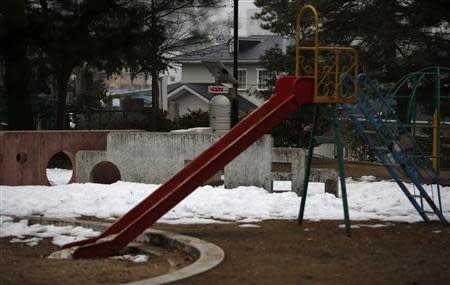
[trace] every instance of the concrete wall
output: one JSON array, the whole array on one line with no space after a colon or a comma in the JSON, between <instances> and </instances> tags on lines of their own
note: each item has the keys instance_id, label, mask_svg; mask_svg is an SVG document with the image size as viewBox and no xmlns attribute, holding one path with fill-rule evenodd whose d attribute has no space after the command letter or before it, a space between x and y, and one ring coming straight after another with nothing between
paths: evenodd
<instances>
[{"instance_id":1,"label":"concrete wall","mask_svg":"<svg viewBox=\"0 0 450 285\"><path fill-rule=\"evenodd\" d=\"M90 182L92 169L99 163L105 161L111 162L118 167L122 181L129 181L160 184L166 181L184 167L185 163L195 158L218 139L218 135L206 134L182 134L138 132L129 133L111 132L107 139L107 151L79 151L76 156L77 162L77 182ZM254 185L270 190L270 171L272 140L270 136L264 136L224 168L224 174L226 187L235 187L239 185Z\"/></svg>"},{"instance_id":2,"label":"concrete wall","mask_svg":"<svg viewBox=\"0 0 450 285\"><path fill-rule=\"evenodd\" d=\"M273 190L273 181L277 181L290 180L292 183L292 191L296 192L300 196L303 190L305 170L305 158L306 154L304 149L296 148L272 148L272 168L271 191Z\"/></svg>"},{"instance_id":3,"label":"concrete wall","mask_svg":"<svg viewBox=\"0 0 450 285\"><path fill-rule=\"evenodd\" d=\"M314 152L313 150L314 155L316 155L332 159L336 158L335 157L335 145L333 144L322 144L314 148Z\"/></svg>"},{"instance_id":4,"label":"concrete wall","mask_svg":"<svg viewBox=\"0 0 450 285\"><path fill-rule=\"evenodd\" d=\"M271 152L273 144L272 136L266 135L251 146L225 167L224 174L224 183L226 188L233 188L245 185L250 186L250 185L262 187L271 192L271 165L272 157Z\"/></svg>"},{"instance_id":5,"label":"concrete wall","mask_svg":"<svg viewBox=\"0 0 450 285\"><path fill-rule=\"evenodd\" d=\"M70 160L74 170L70 181L71 183L76 175L76 165L75 154L81 150L105 150L108 131L9 131L5 132L0 132L0 185L49 185L46 170L49 161L56 153L63 152Z\"/></svg>"}]
</instances>

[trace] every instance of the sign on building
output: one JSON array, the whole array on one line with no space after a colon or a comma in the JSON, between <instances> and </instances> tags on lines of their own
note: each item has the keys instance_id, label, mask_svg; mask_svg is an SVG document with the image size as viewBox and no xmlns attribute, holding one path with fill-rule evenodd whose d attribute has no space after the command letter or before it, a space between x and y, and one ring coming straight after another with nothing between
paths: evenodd
<instances>
[{"instance_id":1,"label":"sign on building","mask_svg":"<svg viewBox=\"0 0 450 285\"><path fill-rule=\"evenodd\" d=\"M222 86L208 86L208 93L223 94L227 94L228 92L228 87Z\"/></svg>"}]
</instances>

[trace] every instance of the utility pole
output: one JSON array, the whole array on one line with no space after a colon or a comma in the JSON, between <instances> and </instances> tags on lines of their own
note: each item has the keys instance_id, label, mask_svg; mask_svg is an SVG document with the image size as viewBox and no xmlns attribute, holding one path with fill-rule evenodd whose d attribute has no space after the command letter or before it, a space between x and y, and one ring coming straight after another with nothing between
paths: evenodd
<instances>
[{"instance_id":1,"label":"utility pole","mask_svg":"<svg viewBox=\"0 0 450 285\"><path fill-rule=\"evenodd\" d=\"M238 55L239 51L238 28L238 0L234 0L234 35L233 44L234 52L233 67L233 74L234 78L238 79ZM238 85L237 83L233 85L233 91L234 91L232 96L231 97L231 125L232 127L236 125L239 121L238 116L238 98L237 100L238 93L237 95L238 89Z\"/></svg>"}]
</instances>

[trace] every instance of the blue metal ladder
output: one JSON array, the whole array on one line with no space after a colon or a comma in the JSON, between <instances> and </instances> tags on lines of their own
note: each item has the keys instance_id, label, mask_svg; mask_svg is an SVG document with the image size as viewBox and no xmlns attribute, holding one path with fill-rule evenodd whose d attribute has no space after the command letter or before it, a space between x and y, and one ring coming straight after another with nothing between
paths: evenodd
<instances>
[{"instance_id":1,"label":"blue metal ladder","mask_svg":"<svg viewBox=\"0 0 450 285\"><path fill-rule=\"evenodd\" d=\"M390 104L373 82L369 80L365 74L360 74L358 78L358 95L359 99L356 105L352 107L346 104L341 104L344 110L353 122L361 135L364 137L379 159L394 179L426 223L429 222L428 212L425 210L424 199L427 203L433 212L445 226L449 224L443 214L440 190L440 185L439 176L433 169L430 157L424 154L421 148L412 137L407 129L401 122ZM418 195L413 194L403 181L402 176L407 176L418 190ZM342 79L342 85L344 89L351 90L350 86L353 86L353 78L349 76ZM430 193L422 186L429 183L431 187Z\"/></svg>"}]
</instances>

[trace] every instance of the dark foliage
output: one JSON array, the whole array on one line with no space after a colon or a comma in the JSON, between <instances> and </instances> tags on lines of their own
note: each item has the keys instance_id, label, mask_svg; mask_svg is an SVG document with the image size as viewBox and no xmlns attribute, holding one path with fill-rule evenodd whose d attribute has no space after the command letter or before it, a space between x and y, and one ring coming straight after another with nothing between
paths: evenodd
<instances>
[{"instance_id":1,"label":"dark foliage","mask_svg":"<svg viewBox=\"0 0 450 285\"><path fill-rule=\"evenodd\" d=\"M6 0L0 2L0 42L5 43L0 50L6 67L7 88L6 92L10 97L9 114L31 117L29 92L27 88L30 84L31 69L39 69L50 76L44 79L57 88L56 123L58 129L64 128L64 116L66 109L66 98L69 79L75 67L89 66L104 71L108 74L119 73L125 69L135 73L146 73L155 78L153 100L156 104L158 96L156 79L160 72L168 68L170 61L170 53L199 43L205 40L204 34L194 27L195 22L206 17L205 9L217 4L218 0L163 1L101 0L67 1L63 0ZM20 118L10 118L12 124ZM28 125L31 119L27 119Z\"/></svg>"},{"instance_id":2,"label":"dark foliage","mask_svg":"<svg viewBox=\"0 0 450 285\"><path fill-rule=\"evenodd\" d=\"M208 127L209 125L209 114L210 113L199 110L190 110L190 112L179 117L175 119L175 124L178 130L179 129L185 129L197 127Z\"/></svg>"},{"instance_id":3,"label":"dark foliage","mask_svg":"<svg viewBox=\"0 0 450 285\"><path fill-rule=\"evenodd\" d=\"M361 69L387 89L404 75L427 66L438 65L447 65L450 61L450 2L443 0L426 1L414 0L410 1L390 0L361 1L357 0L319 0L311 1L297 0L293 1L285 0L256 0L255 4L262 9L255 17L263 21L262 27L271 31L295 39L296 16L300 8L305 4L313 4L319 10L321 23L320 34L320 42L324 45L353 46L360 51ZM258 94L266 98L272 94L277 74L294 74L295 56L295 47L287 47L286 54L279 48L268 50L262 60L271 74L268 84L272 86L268 91ZM312 120L312 112L305 110L306 119L298 116L292 116L289 122L285 122L274 131L278 144L296 146L305 146L305 139L301 139L304 135L298 128ZM354 132L344 127L344 141L349 145L358 150L360 156L372 156L366 150L361 148L362 141L356 136ZM312 17L306 16L303 24L306 28L300 32L304 43L311 42L313 31L311 27ZM431 96L421 98L417 100L425 106L433 104ZM327 129L323 115L318 121L322 123L322 128ZM405 106L404 102L399 102L398 106ZM399 109L402 115L407 111ZM422 91L426 92L424 86Z\"/></svg>"}]
</instances>

